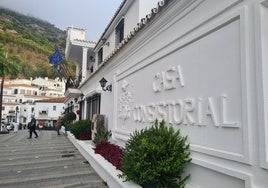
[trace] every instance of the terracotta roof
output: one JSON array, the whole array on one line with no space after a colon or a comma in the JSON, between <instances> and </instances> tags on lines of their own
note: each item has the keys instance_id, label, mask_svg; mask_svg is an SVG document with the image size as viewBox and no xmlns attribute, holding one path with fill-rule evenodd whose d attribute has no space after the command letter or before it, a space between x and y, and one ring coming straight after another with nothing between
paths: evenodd
<instances>
[{"instance_id":1,"label":"terracotta roof","mask_svg":"<svg viewBox=\"0 0 268 188\"><path fill-rule=\"evenodd\" d=\"M78 39L74 39L74 41L83 42L87 43L96 44L96 42L92 41L84 40Z\"/></svg>"},{"instance_id":2,"label":"terracotta roof","mask_svg":"<svg viewBox=\"0 0 268 188\"><path fill-rule=\"evenodd\" d=\"M67 98L65 97L60 97L62 98L57 98L47 99L39 100L35 101L35 103L39 102L40 103L64 103Z\"/></svg>"},{"instance_id":3,"label":"terracotta roof","mask_svg":"<svg viewBox=\"0 0 268 188\"><path fill-rule=\"evenodd\" d=\"M14 84L4 83L4 86L9 87L24 87L37 88L37 87L31 85L23 84Z\"/></svg>"}]
</instances>

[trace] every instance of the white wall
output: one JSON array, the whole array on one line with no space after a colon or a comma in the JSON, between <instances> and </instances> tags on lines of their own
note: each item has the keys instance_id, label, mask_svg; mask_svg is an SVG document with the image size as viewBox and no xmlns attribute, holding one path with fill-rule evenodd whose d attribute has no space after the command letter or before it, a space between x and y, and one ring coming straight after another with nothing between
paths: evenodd
<instances>
[{"instance_id":1,"label":"white wall","mask_svg":"<svg viewBox=\"0 0 268 188\"><path fill-rule=\"evenodd\" d=\"M47 115L46 116L54 120L57 120L58 116L60 116L63 111L64 111L63 108L65 106L64 103L55 103L45 102L47 103L40 102L36 102L35 109L35 116L37 117L39 116L39 112L42 111L47 111ZM56 110L53 110L53 106L56 106Z\"/></svg>"},{"instance_id":2,"label":"white wall","mask_svg":"<svg viewBox=\"0 0 268 188\"><path fill-rule=\"evenodd\" d=\"M100 79L104 75L109 82L113 81L113 89L112 93L102 91L101 100L101 113L107 115L109 128L113 130L113 137L117 143L123 145L133 130L140 129L151 125L155 118L164 119L176 129L180 129L183 135L188 135L191 146L192 162L187 170L192 176L187 186L202 188L226 187L231 188L263 188L268 186L268 168L267 89L267 56L263 54L267 51L267 15L268 1L257 1L253 0L241 1L237 0L205 1L198 0L194 1L183 0L179 1L173 0L152 24L144 29L103 67L82 88L86 91L91 91L96 88Z\"/></svg>"},{"instance_id":3,"label":"white wall","mask_svg":"<svg viewBox=\"0 0 268 188\"><path fill-rule=\"evenodd\" d=\"M151 9L153 8L156 8L157 6L157 2L158 4L159 0L149 0L143 1L145 0L139 0L139 20L141 20L141 19L146 17L147 14L151 13Z\"/></svg>"}]
</instances>

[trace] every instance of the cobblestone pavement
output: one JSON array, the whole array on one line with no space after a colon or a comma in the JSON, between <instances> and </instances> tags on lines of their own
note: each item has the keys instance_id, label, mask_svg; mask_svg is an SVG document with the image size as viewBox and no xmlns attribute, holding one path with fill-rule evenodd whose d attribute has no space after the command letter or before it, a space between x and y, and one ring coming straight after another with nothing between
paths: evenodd
<instances>
[{"instance_id":1,"label":"cobblestone pavement","mask_svg":"<svg viewBox=\"0 0 268 188\"><path fill-rule=\"evenodd\" d=\"M8 134L0 134L0 187L7 188L11 187L16 188L64 188L62 187L71 188L77 187L86 188L107 188L108 186L101 179L94 170L73 145L65 135L57 135L57 131L37 131L39 137L37 138L27 139L29 134L27 130L20 130L16 133L12 132Z\"/></svg>"}]
</instances>

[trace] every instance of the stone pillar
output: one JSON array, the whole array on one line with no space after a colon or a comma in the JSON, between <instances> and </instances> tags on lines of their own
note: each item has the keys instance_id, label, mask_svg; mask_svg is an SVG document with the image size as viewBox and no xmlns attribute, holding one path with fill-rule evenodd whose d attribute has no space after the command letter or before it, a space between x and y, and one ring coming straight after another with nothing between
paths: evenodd
<instances>
[{"instance_id":1,"label":"stone pillar","mask_svg":"<svg viewBox=\"0 0 268 188\"><path fill-rule=\"evenodd\" d=\"M107 131L107 130L104 124L105 123L104 120L104 115L100 114L94 114L92 120L92 125L91 129L92 133L92 141L94 140L95 136L96 133L97 135L97 132L102 130L103 131ZM92 144L94 144L93 141Z\"/></svg>"}]
</instances>

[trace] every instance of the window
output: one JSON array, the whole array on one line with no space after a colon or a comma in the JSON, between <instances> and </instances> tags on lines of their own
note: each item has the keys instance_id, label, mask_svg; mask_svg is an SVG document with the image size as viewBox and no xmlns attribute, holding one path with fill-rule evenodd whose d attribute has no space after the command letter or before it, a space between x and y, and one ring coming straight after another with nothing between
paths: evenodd
<instances>
[{"instance_id":1,"label":"window","mask_svg":"<svg viewBox=\"0 0 268 188\"><path fill-rule=\"evenodd\" d=\"M118 24L115 29L115 45L118 46L124 38L124 19L121 19L121 20Z\"/></svg>"},{"instance_id":2,"label":"window","mask_svg":"<svg viewBox=\"0 0 268 188\"><path fill-rule=\"evenodd\" d=\"M25 94L25 89L21 89L20 92L20 94Z\"/></svg>"},{"instance_id":3,"label":"window","mask_svg":"<svg viewBox=\"0 0 268 188\"><path fill-rule=\"evenodd\" d=\"M18 94L18 89L14 89L14 94Z\"/></svg>"},{"instance_id":4,"label":"window","mask_svg":"<svg viewBox=\"0 0 268 188\"><path fill-rule=\"evenodd\" d=\"M56 106L53 106L53 111L56 111Z\"/></svg>"},{"instance_id":5,"label":"window","mask_svg":"<svg viewBox=\"0 0 268 188\"><path fill-rule=\"evenodd\" d=\"M45 110L41 110L40 112L39 110L39 115L47 115L47 111Z\"/></svg>"},{"instance_id":6,"label":"window","mask_svg":"<svg viewBox=\"0 0 268 188\"><path fill-rule=\"evenodd\" d=\"M98 52L98 65L102 63L103 61L103 48L101 48Z\"/></svg>"},{"instance_id":7,"label":"window","mask_svg":"<svg viewBox=\"0 0 268 188\"><path fill-rule=\"evenodd\" d=\"M86 118L91 120L94 114L100 114L100 102L101 96L100 94L96 94L91 97L89 97L85 100L87 100L87 116Z\"/></svg>"}]
</instances>

